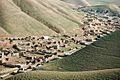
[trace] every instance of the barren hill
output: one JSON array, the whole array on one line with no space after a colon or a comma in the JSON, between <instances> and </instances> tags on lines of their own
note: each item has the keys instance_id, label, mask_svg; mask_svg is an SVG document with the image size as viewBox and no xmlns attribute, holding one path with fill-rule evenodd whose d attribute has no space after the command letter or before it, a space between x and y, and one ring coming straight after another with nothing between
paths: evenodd
<instances>
[{"instance_id":1,"label":"barren hill","mask_svg":"<svg viewBox=\"0 0 120 80\"><path fill-rule=\"evenodd\" d=\"M73 10L72 6L66 3L59 0L0 0L0 30L8 33L14 35L48 35L59 34L69 33L73 32L73 29L79 28L81 23L81 14L83 13L78 13L78 12ZM4 34L2 31L1 34Z\"/></svg>"},{"instance_id":2,"label":"barren hill","mask_svg":"<svg viewBox=\"0 0 120 80\"><path fill-rule=\"evenodd\" d=\"M105 5L111 3L116 3L114 4L120 5L120 0L86 0L92 5L103 5L104 4Z\"/></svg>"},{"instance_id":3,"label":"barren hill","mask_svg":"<svg viewBox=\"0 0 120 80\"><path fill-rule=\"evenodd\" d=\"M86 0L61 0L72 4L84 6L90 6L90 3Z\"/></svg>"}]
</instances>

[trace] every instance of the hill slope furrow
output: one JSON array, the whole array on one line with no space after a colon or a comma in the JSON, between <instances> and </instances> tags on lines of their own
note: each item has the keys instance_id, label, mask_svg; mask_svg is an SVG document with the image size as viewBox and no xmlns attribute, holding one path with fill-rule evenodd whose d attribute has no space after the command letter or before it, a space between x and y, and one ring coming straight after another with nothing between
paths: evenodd
<instances>
[{"instance_id":1,"label":"hill slope furrow","mask_svg":"<svg viewBox=\"0 0 120 80\"><path fill-rule=\"evenodd\" d=\"M56 33L48 28L48 27L41 23L36 20L28 15L21 11L19 7L15 5L13 1L11 0L7 1L9 0L4 0L0 1L0 24L5 31L13 35L20 36L24 36L24 34L29 35L50 35L49 33L51 33L51 36L53 34L57 34Z\"/></svg>"},{"instance_id":2,"label":"hill slope furrow","mask_svg":"<svg viewBox=\"0 0 120 80\"><path fill-rule=\"evenodd\" d=\"M37 0L32 1L34 0L19 0L21 1L14 0L14 2L17 6L21 8L22 11L26 13L30 16L37 20L38 21L43 23L47 25L47 27L57 32L66 33L68 34L69 33L73 31L73 29L78 28L79 28L79 25L76 23L70 20L63 16L63 14L61 12L57 11L59 13L57 13L54 11L52 10L54 9L58 10L56 9L61 8L66 10L68 10L64 8L64 4L63 3L63 7L58 7L57 8L58 4L53 6L55 6L56 7L50 6L50 3L48 2L52 0L43 1ZM70 12L72 12L72 15L76 16L77 17L78 15L76 10L74 13L73 9L69 8L67 9L69 10L68 15L69 13L71 14ZM78 18L74 19L77 21L79 20L77 19L81 20ZM53 1L51 1L55 4L57 2ZM44 6L43 4L44 2Z\"/></svg>"},{"instance_id":3,"label":"hill slope furrow","mask_svg":"<svg viewBox=\"0 0 120 80\"><path fill-rule=\"evenodd\" d=\"M73 22L75 22L75 23L80 25L81 24L79 20L81 19L77 20L79 21L75 20L76 18L72 15L70 15L71 13L68 14L66 11L62 11L62 10L58 8L58 9L55 8L57 7L53 8L54 6L51 4L49 4L49 5L42 1L40 1L41 4L49 9L62 16Z\"/></svg>"}]
</instances>

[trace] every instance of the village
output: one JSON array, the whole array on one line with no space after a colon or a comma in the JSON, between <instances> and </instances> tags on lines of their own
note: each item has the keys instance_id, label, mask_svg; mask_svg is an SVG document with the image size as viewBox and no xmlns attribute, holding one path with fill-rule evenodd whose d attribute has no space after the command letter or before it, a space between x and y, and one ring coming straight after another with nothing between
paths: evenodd
<instances>
[{"instance_id":1,"label":"village","mask_svg":"<svg viewBox=\"0 0 120 80\"><path fill-rule=\"evenodd\" d=\"M21 73L29 71L38 69L42 69L42 65L44 65L44 64L57 59L61 59L65 57L66 56L68 56L80 49L84 47L84 45L80 45L85 43L80 40L79 41L76 34L74 37L71 37L67 35L63 35L62 37L58 36L43 36L39 37L35 36L19 37L8 37L3 39L0 43L1 44L3 44L0 49L0 65L1 65L9 69L4 72L5 71L1 71L1 73L5 73L8 72L6 76L9 74L14 74ZM9 68L12 68L10 72L9 70L10 70ZM89 41L90 43L92 42L90 41Z\"/></svg>"},{"instance_id":2,"label":"village","mask_svg":"<svg viewBox=\"0 0 120 80\"><path fill-rule=\"evenodd\" d=\"M0 71L1 78L3 78L10 75L14 75L18 73L21 73L29 71L34 70L42 69L43 65L49 63L49 62L57 59L61 59L67 56L71 55L75 52L94 42L100 38L110 34L115 31L115 30L120 28L120 20L119 16L107 15L107 12L106 15L99 16L95 13L91 13L85 12L86 15L84 17L82 22L83 24L82 30L84 31L84 35L83 33L81 37L77 34L71 35L73 36L68 35L56 36L39 36L41 37L35 36L17 37L4 37L0 42L0 66L4 66L6 70Z\"/></svg>"},{"instance_id":3,"label":"village","mask_svg":"<svg viewBox=\"0 0 120 80\"><path fill-rule=\"evenodd\" d=\"M120 14L114 13L113 13L108 10L102 12L98 10L93 10L95 9L91 10L93 9L89 10L91 11L87 10L88 11L84 10L82 11L85 12L86 15L85 16L83 19L83 23L84 25L83 29L86 36L92 35L96 35L98 37L102 37L107 34L111 34L110 33L115 31L116 29L120 29Z\"/></svg>"}]
</instances>

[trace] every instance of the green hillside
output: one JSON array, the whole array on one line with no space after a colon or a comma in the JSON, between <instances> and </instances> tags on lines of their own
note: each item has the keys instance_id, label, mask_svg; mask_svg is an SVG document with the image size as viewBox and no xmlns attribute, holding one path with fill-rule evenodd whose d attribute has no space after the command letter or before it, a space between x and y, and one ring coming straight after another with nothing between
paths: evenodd
<instances>
[{"instance_id":1,"label":"green hillside","mask_svg":"<svg viewBox=\"0 0 120 80\"><path fill-rule=\"evenodd\" d=\"M60 70L67 71L83 71L100 70L105 69L120 68L120 32L119 30L115 32L110 35L107 36L92 44L77 52L72 55L56 61L50 62L50 63L45 65L44 68L44 69L49 70L58 70L62 71Z\"/></svg>"},{"instance_id":2,"label":"green hillside","mask_svg":"<svg viewBox=\"0 0 120 80\"><path fill-rule=\"evenodd\" d=\"M92 71L78 72L64 72L50 71L36 71L20 74L19 74L5 80L119 80L120 78L120 69L111 69L109 70L102 70Z\"/></svg>"}]
</instances>

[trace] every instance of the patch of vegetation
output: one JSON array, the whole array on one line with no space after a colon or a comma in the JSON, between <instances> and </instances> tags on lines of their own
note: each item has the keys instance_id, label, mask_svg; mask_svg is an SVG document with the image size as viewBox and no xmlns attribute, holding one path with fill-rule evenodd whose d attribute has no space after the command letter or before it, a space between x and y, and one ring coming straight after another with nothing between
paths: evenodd
<instances>
[{"instance_id":1,"label":"patch of vegetation","mask_svg":"<svg viewBox=\"0 0 120 80\"><path fill-rule=\"evenodd\" d=\"M84 48L79 51L78 51L70 56L64 58L59 60L54 61L49 63L44 66L44 69L49 70L58 70L62 71L60 70L67 71L85 71L98 70L105 69L120 68L120 32L119 30L115 32L110 35L106 36L103 38L102 38L98 41Z\"/></svg>"},{"instance_id":2,"label":"patch of vegetation","mask_svg":"<svg viewBox=\"0 0 120 80\"><path fill-rule=\"evenodd\" d=\"M112 69L110 70L102 70L92 71L78 72L64 72L50 71L37 71L29 72L21 74L16 75L5 80L119 80L120 78L120 69Z\"/></svg>"}]
</instances>

